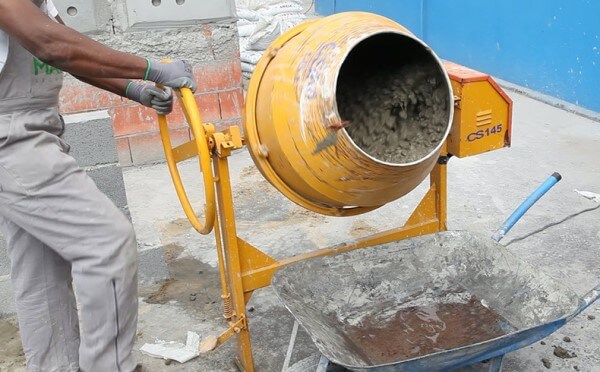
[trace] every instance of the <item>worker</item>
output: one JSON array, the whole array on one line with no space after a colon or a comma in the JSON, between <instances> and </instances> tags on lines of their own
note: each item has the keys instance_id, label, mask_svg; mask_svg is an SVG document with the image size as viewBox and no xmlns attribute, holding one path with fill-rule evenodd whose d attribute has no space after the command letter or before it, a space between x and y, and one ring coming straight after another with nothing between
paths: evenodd
<instances>
[{"instance_id":1,"label":"worker","mask_svg":"<svg viewBox=\"0 0 600 372\"><path fill-rule=\"evenodd\" d=\"M132 357L132 349L136 334L138 304L136 239L131 223L98 188L68 153L69 147L61 138L64 126L58 111L58 98L62 83L62 70L83 81L131 99L166 115L172 109L172 94L168 88L158 89L153 84L129 80L145 80L173 88L187 87L195 90L196 86L190 65L183 61L161 63L113 50L55 21L57 14L51 0L1 0L0 5L0 195L0 230L6 239L11 266L11 279L28 371L130 372L142 370Z\"/></svg>"}]
</instances>

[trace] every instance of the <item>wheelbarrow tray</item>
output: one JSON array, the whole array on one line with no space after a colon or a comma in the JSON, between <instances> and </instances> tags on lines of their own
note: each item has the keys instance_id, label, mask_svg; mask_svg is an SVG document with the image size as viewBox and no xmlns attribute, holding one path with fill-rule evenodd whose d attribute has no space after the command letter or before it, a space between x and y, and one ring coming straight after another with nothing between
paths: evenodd
<instances>
[{"instance_id":1,"label":"wheelbarrow tray","mask_svg":"<svg viewBox=\"0 0 600 372\"><path fill-rule=\"evenodd\" d=\"M458 368L498 356L534 343L555 331L581 310L581 300L572 290L517 257L503 246L491 240L462 231L448 231L401 241L293 263L279 270L272 279L272 286L277 295L310 336L321 353L332 362L354 371L416 371ZM437 345L438 339L452 322L460 337L446 336L446 345ZM413 345L405 345L401 351L394 351L399 336L402 340L421 339ZM477 335L478 331L492 327L490 334ZM425 354L417 352L422 347L432 349ZM444 308L446 318L436 313Z\"/></svg>"}]
</instances>

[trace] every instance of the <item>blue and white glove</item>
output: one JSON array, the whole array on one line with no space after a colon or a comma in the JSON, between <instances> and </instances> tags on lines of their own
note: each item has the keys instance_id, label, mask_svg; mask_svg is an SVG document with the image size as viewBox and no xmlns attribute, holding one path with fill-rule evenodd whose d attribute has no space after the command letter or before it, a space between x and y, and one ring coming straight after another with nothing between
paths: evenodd
<instances>
[{"instance_id":1,"label":"blue and white glove","mask_svg":"<svg viewBox=\"0 0 600 372\"><path fill-rule=\"evenodd\" d=\"M156 110L159 115L166 115L172 112L173 106L173 94L171 89L167 87L161 89L151 84L142 84L134 82L130 82L127 87L126 92L126 97L145 106Z\"/></svg>"},{"instance_id":2,"label":"blue and white glove","mask_svg":"<svg viewBox=\"0 0 600 372\"><path fill-rule=\"evenodd\" d=\"M176 61L165 63L148 60L148 69L144 80L148 80L173 88L189 88L195 92L197 88L197 84L193 74L193 67L186 61Z\"/></svg>"}]
</instances>

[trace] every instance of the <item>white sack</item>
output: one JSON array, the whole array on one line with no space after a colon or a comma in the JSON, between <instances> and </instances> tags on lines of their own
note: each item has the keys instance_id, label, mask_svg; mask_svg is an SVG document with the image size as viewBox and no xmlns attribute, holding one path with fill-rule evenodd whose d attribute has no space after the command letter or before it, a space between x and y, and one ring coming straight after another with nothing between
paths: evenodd
<instances>
[{"instance_id":1,"label":"white sack","mask_svg":"<svg viewBox=\"0 0 600 372\"><path fill-rule=\"evenodd\" d=\"M240 54L240 59L241 61L249 64L256 65L262 56L263 53L259 51L253 51L245 50L247 51L242 51Z\"/></svg>"},{"instance_id":2,"label":"white sack","mask_svg":"<svg viewBox=\"0 0 600 372\"><path fill-rule=\"evenodd\" d=\"M250 24L246 25L238 26L238 35L241 37L247 37L251 36L254 32L256 28L256 24Z\"/></svg>"},{"instance_id":3,"label":"white sack","mask_svg":"<svg viewBox=\"0 0 600 372\"><path fill-rule=\"evenodd\" d=\"M249 73L251 74L254 70L256 65L244 62L241 62L241 69L243 73Z\"/></svg>"}]
</instances>

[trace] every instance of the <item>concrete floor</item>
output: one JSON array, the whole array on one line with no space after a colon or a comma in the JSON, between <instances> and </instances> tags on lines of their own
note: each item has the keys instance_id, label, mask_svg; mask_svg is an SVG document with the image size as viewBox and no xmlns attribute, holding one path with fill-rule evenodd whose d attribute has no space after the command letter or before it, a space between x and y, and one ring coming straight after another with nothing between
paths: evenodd
<instances>
[{"instance_id":1,"label":"concrete floor","mask_svg":"<svg viewBox=\"0 0 600 372\"><path fill-rule=\"evenodd\" d=\"M575 194L574 189L600 193L600 124L517 94L510 94L515 101L514 112L513 147L467 159L452 159L449 165L448 206L449 229L464 229L489 236L525 197L553 172L559 171L564 179L528 213L503 241L516 254L556 279L568 284L576 293L583 294L600 282L600 209L568 217L599 204ZM140 267L141 290L139 333L136 350L146 342L153 342L158 339L184 342L187 330L197 331L201 336L217 334L223 330L216 264L216 253L212 236L201 236L191 229L180 209L165 164L140 168L128 168L125 174L130 209L140 244ZM427 189L423 184L409 195L370 214L344 219L323 217L303 210L284 198L262 178L245 150L230 157L239 235L276 258L281 258L327 246L401 225ZM544 341L509 354L505 360L505 371L544 371L543 358L550 360L552 371L600 371L600 303L597 303ZM250 318L255 360L258 371L281 371L294 321L269 288L256 291L252 298ZM214 351L184 364L171 364L136 353L137 358L153 371L235 371L232 362L236 344L232 341ZM201 205L199 179L196 162L186 162L180 168L192 193L193 205ZM317 351L306 333L300 329L290 364L315 356ZM564 347L578 356L571 359L562 359L553 355L554 345ZM561 220L565 221L531 235L534 231ZM17 365L3 369L0 362L0 370L22 370ZM160 281L168 276L174 280L161 286ZM0 345L0 354L7 353ZM567 335L572 342L563 341Z\"/></svg>"}]
</instances>

